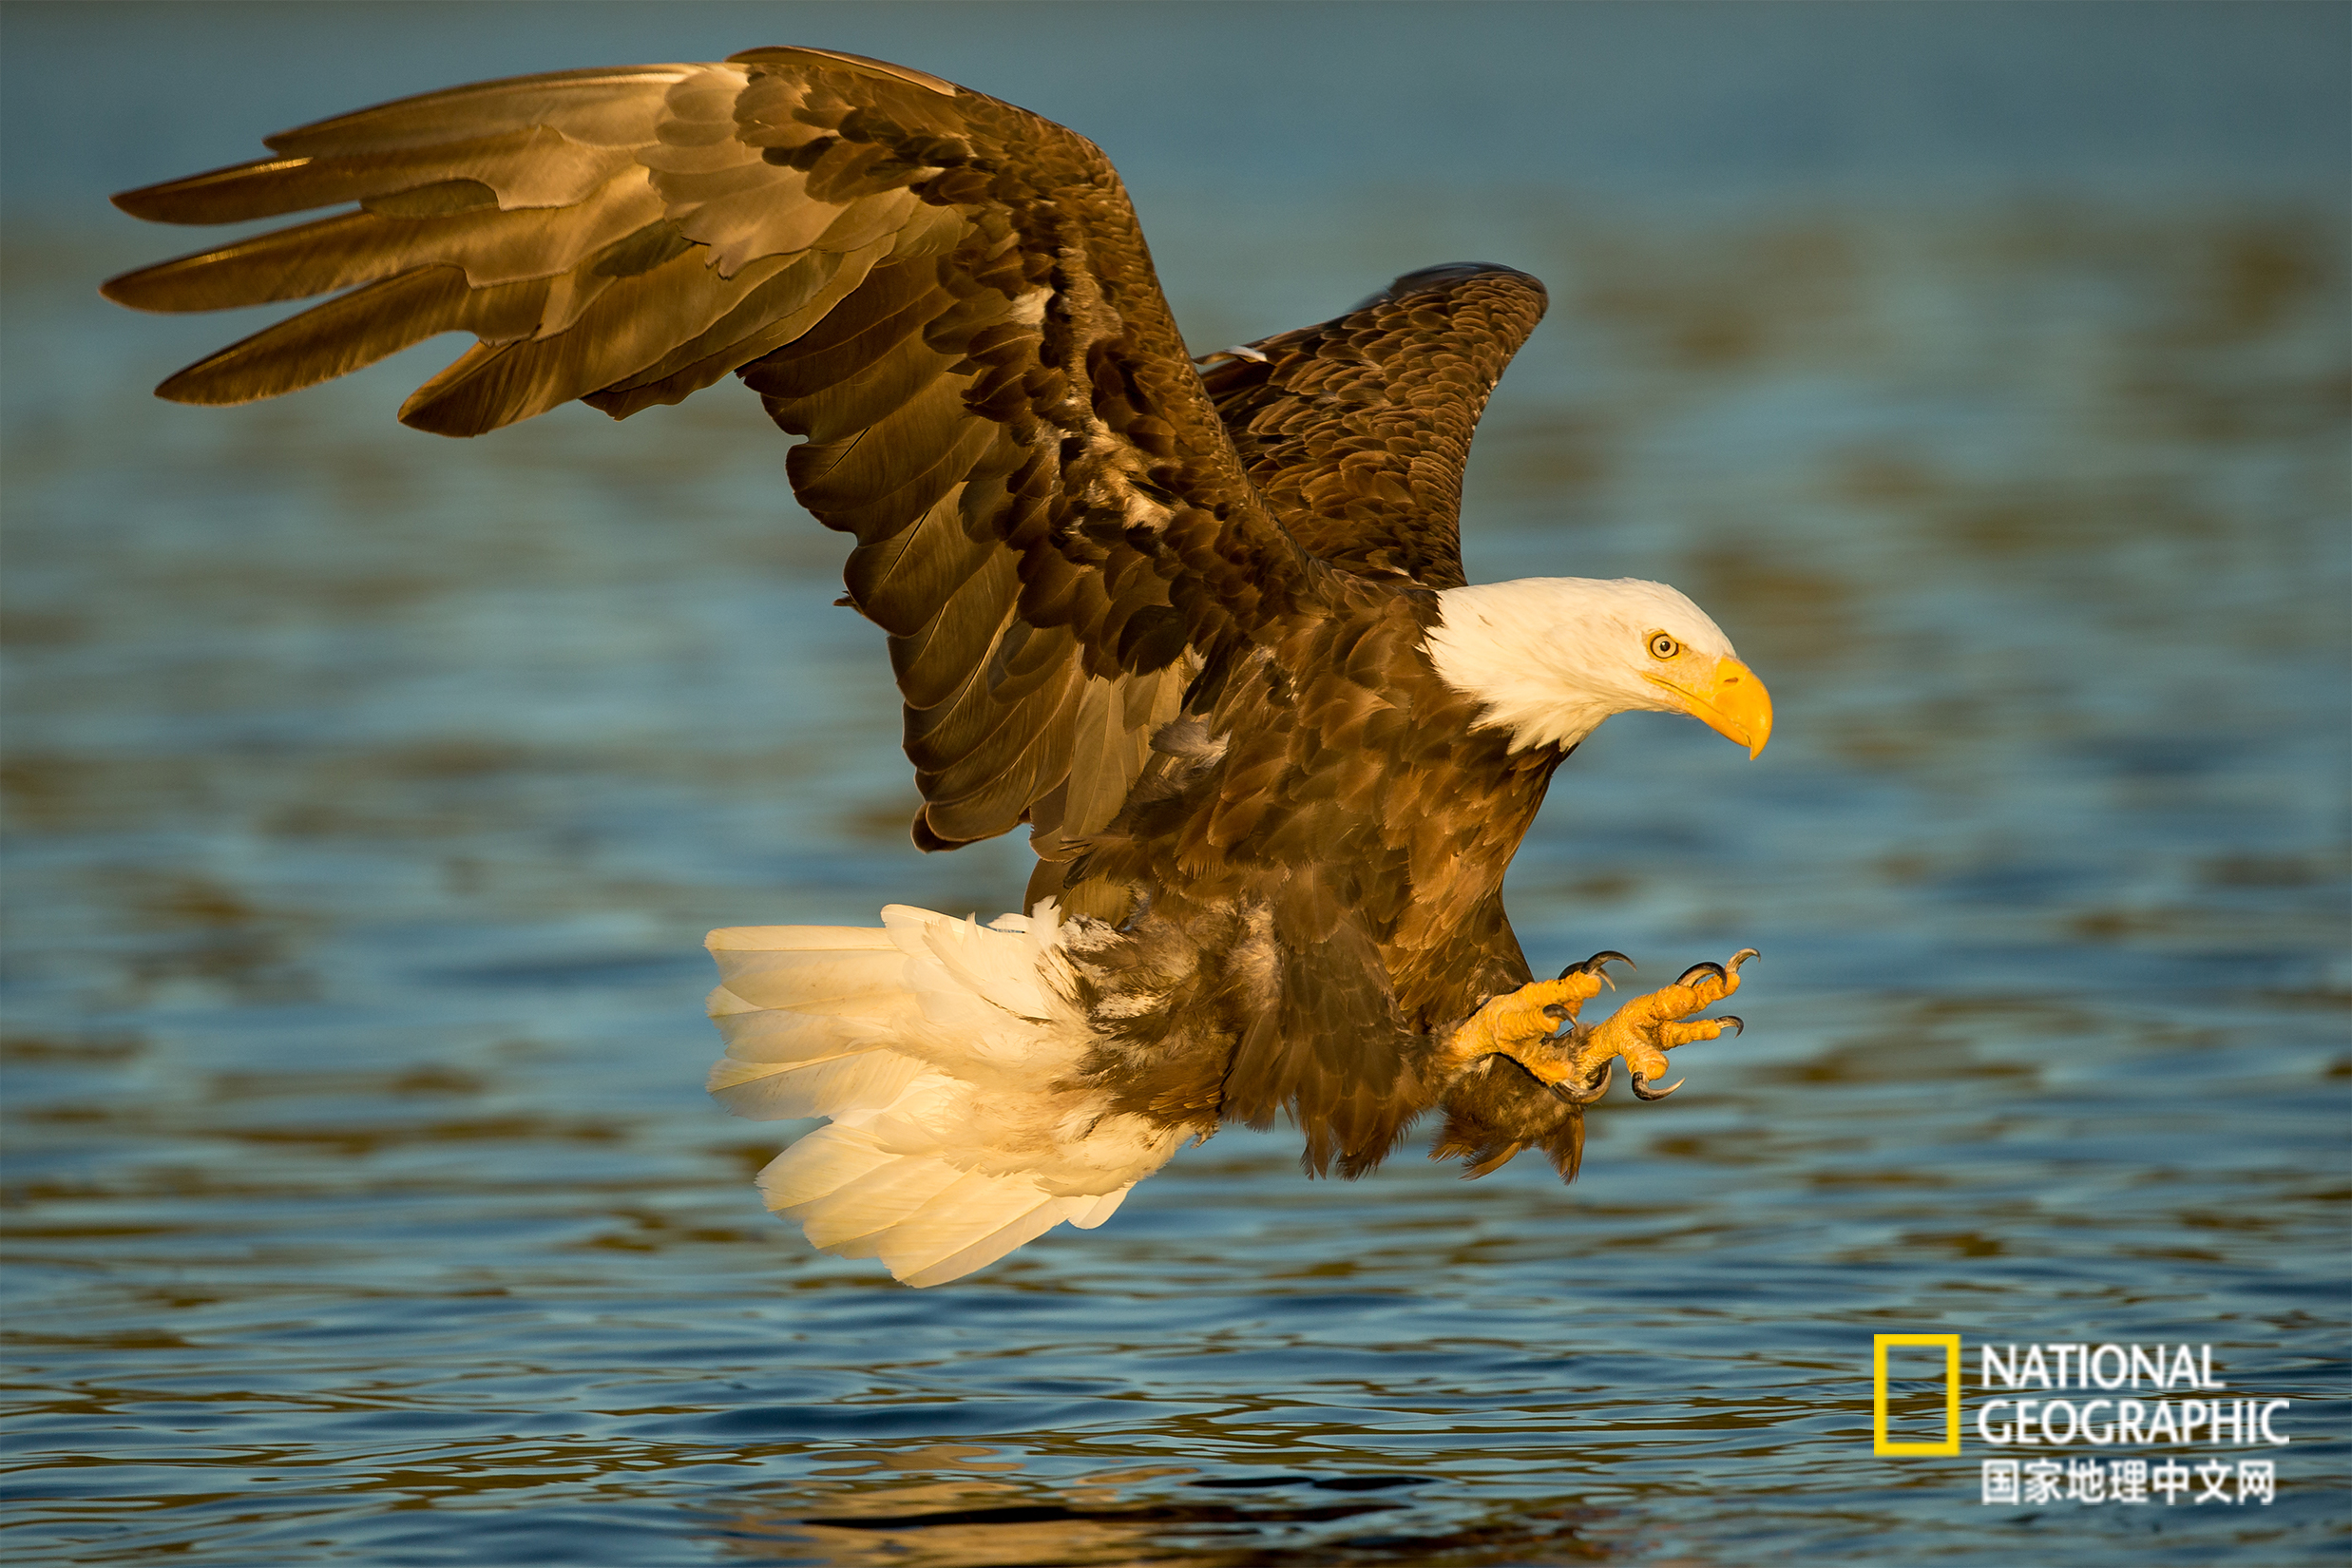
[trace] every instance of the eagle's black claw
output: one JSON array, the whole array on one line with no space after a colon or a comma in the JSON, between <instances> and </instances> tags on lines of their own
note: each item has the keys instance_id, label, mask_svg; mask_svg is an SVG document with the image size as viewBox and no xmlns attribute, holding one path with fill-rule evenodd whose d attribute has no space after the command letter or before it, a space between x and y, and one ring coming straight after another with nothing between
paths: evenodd
<instances>
[{"instance_id":1,"label":"eagle's black claw","mask_svg":"<svg viewBox=\"0 0 2352 1568\"><path fill-rule=\"evenodd\" d=\"M1735 1035L1744 1035L1744 1020L1737 1015L1722 1015L1711 1022L1730 1026Z\"/></svg>"},{"instance_id":2,"label":"eagle's black claw","mask_svg":"<svg viewBox=\"0 0 2352 1568\"><path fill-rule=\"evenodd\" d=\"M1664 1089L1653 1092L1649 1087L1650 1080L1636 1073L1633 1079L1633 1090L1636 1097L1648 1102L1666 1099L1678 1089L1686 1080L1678 1080Z\"/></svg>"},{"instance_id":3,"label":"eagle's black claw","mask_svg":"<svg viewBox=\"0 0 2352 1568\"><path fill-rule=\"evenodd\" d=\"M1728 966L1735 974L1746 961L1761 957L1757 949L1750 948L1743 948L1732 956Z\"/></svg>"},{"instance_id":4,"label":"eagle's black claw","mask_svg":"<svg viewBox=\"0 0 2352 1568\"><path fill-rule=\"evenodd\" d=\"M1690 984L1693 976L1708 974L1721 982L1727 978L1725 966L1711 961L1705 961L1693 966L1683 973L1674 984L1685 986Z\"/></svg>"},{"instance_id":5,"label":"eagle's black claw","mask_svg":"<svg viewBox=\"0 0 2352 1568\"><path fill-rule=\"evenodd\" d=\"M1582 1106L1596 1102L1604 1097L1613 1078L1615 1061L1612 1059L1603 1062L1597 1074L1578 1087L1573 1088L1566 1081L1555 1082L1549 1086L1556 1098L1570 1105Z\"/></svg>"},{"instance_id":6,"label":"eagle's black claw","mask_svg":"<svg viewBox=\"0 0 2352 1568\"><path fill-rule=\"evenodd\" d=\"M1606 965L1611 962L1622 963L1631 970L1638 967L1628 956L1612 950L1602 950L1584 960L1570 965L1561 970L1558 978L1563 980L1574 974L1592 972L1607 982Z\"/></svg>"}]
</instances>

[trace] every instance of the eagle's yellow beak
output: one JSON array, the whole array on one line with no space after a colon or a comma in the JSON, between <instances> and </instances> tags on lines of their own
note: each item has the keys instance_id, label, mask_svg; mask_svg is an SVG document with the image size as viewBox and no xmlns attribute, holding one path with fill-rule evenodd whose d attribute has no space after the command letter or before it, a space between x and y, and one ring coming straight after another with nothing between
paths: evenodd
<instances>
[{"instance_id":1,"label":"eagle's yellow beak","mask_svg":"<svg viewBox=\"0 0 2352 1568\"><path fill-rule=\"evenodd\" d=\"M1689 684L1657 673L1646 678L1669 691L1678 707L1737 743L1747 747L1752 758L1764 749L1772 729L1772 708L1769 691L1750 669L1734 659L1717 660L1711 676L1699 683Z\"/></svg>"}]
</instances>

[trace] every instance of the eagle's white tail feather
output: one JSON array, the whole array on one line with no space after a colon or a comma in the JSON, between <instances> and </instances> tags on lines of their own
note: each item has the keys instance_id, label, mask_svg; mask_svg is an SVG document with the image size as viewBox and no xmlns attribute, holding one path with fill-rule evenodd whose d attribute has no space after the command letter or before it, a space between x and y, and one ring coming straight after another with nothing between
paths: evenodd
<instances>
[{"instance_id":1,"label":"eagle's white tail feather","mask_svg":"<svg viewBox=\"0 0 2352 1568\"><path fill-rule=\"evenodd\" d=\"M774 1065L723 1061L713 1068L708 1090L730 1113L752 1119L776 1119L842 1115L878 1104L887 1105L900 1097L925 1069L922 1063L886 1049L874 1048L813 1062ZM743 1074L742 1081L720 1082L729 1072Z\"/></svg>"},{"instance_id":2,"label":"eagle's white tail feather","mask_svg":"<svg viewBox=\"0 0 2352 1568\"><path fill-rule=\"evenodd\" d=\"M878 1146L862 1129L836 1125L816 1130L796 1141L757 1174L756 1184L768 1208L786 1214L814 1202L885 1167L896 1163L901 1157Z\"/></svg>"},{"instance_id":3,"label":"eagle's white tail feather","mask_svg":"<svg viewBox=\"0 0 2352 1568\"><path fill-rule=\"evenodd\" d=\"M904 992L901 955L890 949L850 951L827 950L807 953L736 951L717 954L724 987L756 1007L788 1006L803 1010L844 1010L840 1004L868 1001L886 1001Z\"/></svg>"},{"instance_id":4,"label":"eagle's white tail feather","mask_svg":"<svg viewBox=\"0 0 2352 1568\"><path fill-rule=\"evenodd\" d=\"M845 1256L878 1256L899 1279L919 1287L946 1282L988 1264L1065 1219L1088 1229L1107 1219L1135 1183L1165 1162L1182 1136L1055 1084L1070 1080L1093 1042L1086 1022L1062 991L1065 929L1049 905L1035 917L1004 916L988 926L896 905L883 910L885 927L739 927L713 932L709 942L723 982L710 1001L729 1053L712 1071L709 1089L733 1113L758 1119L826 1115L834 1123L804 1137L760 1173L759 1185L769 1207L801 1222L811 1244Z\"/></svg>"},{"instance_id":5,"label":"eagle's white tail feather","mask_svg":"<svg viewBox=\"0 0 2352 1568\"><path fill-rule=\"evenodd\" d=\"M752 1008L714 1014L731 1061L747 1063L812 1061L867 1049L886 1041L890 1025L888 1004L872 1004L868 1009L885 1016L859 1017L803 1012L781 1008ZM736 999L723 989L715 995L730 1003Z\"/></svg>"},{"instance_id":6,"label":"eagle's white tail feather","mask_svg":"<svg viewBox=\"0 0 2352 1568\"><path fill-rule=\"evenodd\" d=\"M907 906L889 906L882 911L887 928L901 947L916 957L928 956L936 965L919 964L911 980L917 993L976 1022L985 1016L973 1010L983 1004L1023 1018L1043 1023L1069 1012L1068 1004L1049 989L1042 963L1058 932L1058 921L1025 922L1019 927L1006 927L1003 919L985 930L974 920L958 922Z\"/></svg>"},{"instance_id":7,"label":"eagle's white tail feather","mask_svg":"<svg viewBox=\"0 0 2352 1568\"><path fill-rule=\"evenodd\" d=\"M1131 1188L1122 1188L1098 1197L1083 1210L1073 1214L1070 1221L1075 1228L1091 1230L1099 1227L1110 1218L1121 1204Z\"/></svg>"},{"instance_id":8,"label":"eagle's white tail feather","mask_svg":"<svg viewBox=\"0 0 2352 1568\"><path fill-rule=\"evenodd\" d=\"M947 1282L985 1266L1048 1231L1063 1217L1063 1206L1074 1200L1059 1199L1040 1203L1020 1217L927 1268L910 1271L901 1276L908 1285L922 1287Z\"/></svg>"},{"instance_id":9,"label":"eagle's white tail feather","mask_svg":"<svg viewBox=\"0 0 2352 1568\"><path fill-rule=\"evenodd\" d=\"M932 1200L963 1178L964 1173L939 1159L902 1157L841 1187L815 1201L793 1207L787 1215L800 1221L811 1243L822 1249L879 1234L914 1216Z\"/></svg>"},{"instance_id":10,"label":"eagle's white tail feather","mask_svg":"<svg viewBox=\"0 0 2352 1568\"><path fill-rule=\"evenodd\" d=\"M904 1275L926 1268L1055 1200L1043 1196L1031 1182L962 1172L949 1186L938 1192L905 1219L892 1227L882 1252L895 1273Z\"/></svg>"}]
</instances>

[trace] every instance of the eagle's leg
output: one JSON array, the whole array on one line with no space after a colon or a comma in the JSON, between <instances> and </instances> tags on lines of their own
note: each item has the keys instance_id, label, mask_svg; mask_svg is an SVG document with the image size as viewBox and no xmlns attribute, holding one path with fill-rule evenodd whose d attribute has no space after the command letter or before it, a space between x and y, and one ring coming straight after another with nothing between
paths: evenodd
<instances>
[{"instance_id":1,"label":"eagle's leg","mask_svg":"<svg viewBox=\"0 0 2352 1568\"><path fill-rule=\"evenodd\" d=\"M1581 1084L1605 1072L1612 1058L1622 1057L1632 1074L1635 1095L1645 1100L1662 1099L1679 1086L1680 1080L1661 1090L1650 1087L1668 1070L1664 1053L1682 1044L1715 1039L1728 1030L1737 1032L1745 1026L1735 1015L1680 1023L1686 1016L1717 1003L1739 989L1741 965L1757 954L1753 949L1743 949L1723 966L1706 962L1686 971L1676 983L1647 995L1629 999L1612 1016L1583 1032L1571 1052L1571 1082Z\"/></svg>"}]
</instances>

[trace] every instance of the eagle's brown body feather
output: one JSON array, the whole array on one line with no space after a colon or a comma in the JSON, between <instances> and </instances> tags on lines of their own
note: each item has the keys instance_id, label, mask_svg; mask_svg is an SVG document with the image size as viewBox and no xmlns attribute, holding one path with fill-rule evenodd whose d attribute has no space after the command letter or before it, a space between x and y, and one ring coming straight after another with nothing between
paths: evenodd
<instances>
[{"instance_id":1,"label":"eagle's brown body feather","mask_svg":"<svg viewBox=\"0 0 2352 1568\"><path fill-rule=\"evenodd\" d=\"M1388 584L1352 583L1334 595L1338 613L1307 621L1272 646L1242 648L1207 667L1118 817L1070 864L1071 892L1120 909L1118 939L1084 955L1103 1044L1093 1068L1119 1105L1208 1131L1223 1117L1263 1125L1287 1107L1308 1132L1307 1164L1353 1176L1377 1164L1437 1090L1428 1057L1437 1033L1531 978L1500 900L1503 873L1541 800L1558 752L1506 754L1504 736L1466 734L1471 715L1416 657L1430 596ZM1558 1103L1527 1079L1525 1089L1559 1114Z\"/></svg>"}]
</instances>

